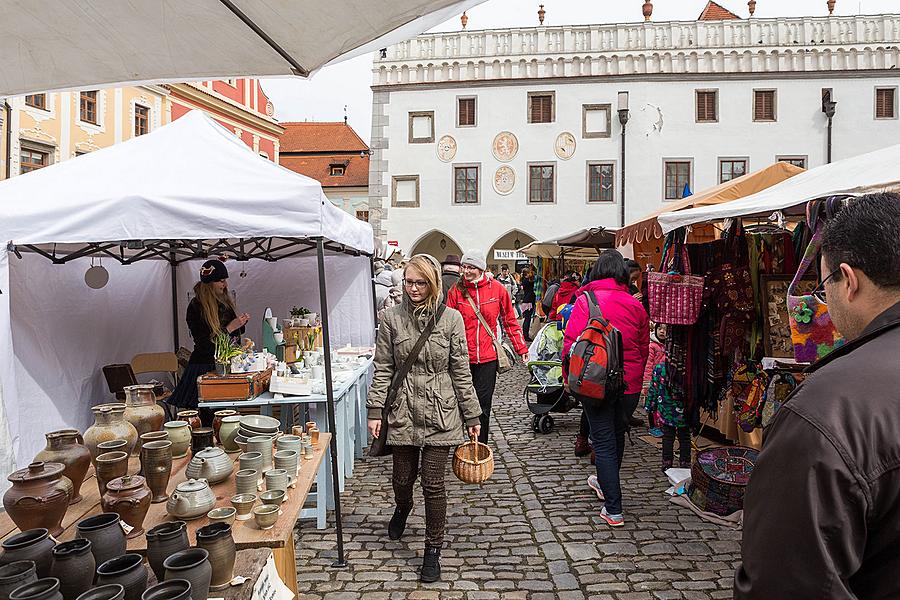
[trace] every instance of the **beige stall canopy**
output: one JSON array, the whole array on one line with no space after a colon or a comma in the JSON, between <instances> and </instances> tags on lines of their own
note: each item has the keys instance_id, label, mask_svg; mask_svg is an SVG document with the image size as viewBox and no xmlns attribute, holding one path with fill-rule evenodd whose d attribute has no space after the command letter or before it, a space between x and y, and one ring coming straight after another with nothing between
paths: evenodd
<instances>
[{"instance_id":1,"label":"beige stall canopy","mask_svg":"<svg viewBox=\"0 0 900 600\"><path fill-rule=\"evenodd\" d=\"M612 248L615 235L613 230L599 227L579 230L573 233L543 241L532 242L521 249L522 253L532 258L559 258L564 254L566 258L590 260L598 256L597 248Z\"/></svg>"}]
</instances>

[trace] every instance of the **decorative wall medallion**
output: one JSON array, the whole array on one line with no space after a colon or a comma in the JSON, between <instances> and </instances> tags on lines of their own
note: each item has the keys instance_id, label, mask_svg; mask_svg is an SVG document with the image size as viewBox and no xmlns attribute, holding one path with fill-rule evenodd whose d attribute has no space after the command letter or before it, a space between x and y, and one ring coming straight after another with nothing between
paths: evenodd
<instances>
[{"instance_id":1,"label":"decorative wall medallion","mask_svg":"<svg viewBox=\"0 0 900 600\"><path fill-rule=\"evenodd\" d=\"M574 155L576 148L576 140L573 134L569 132L562 132L556 139L554 148L556 156L563 160L568 160Z\"/></svg>"},{"instance_id":2,"label":"decorative wall medallion","mask_svg":"<svg viewBox=\"0 0 900 600\"><path fill-rule=\"evenodd\" d=\"M493 184L494 189L498 194L505 195L509 194L514 189L516 177L514 170L509 165L501 165L495 173Z\"/></svg>"},{"instance_id":3,"label":"decorative wall medallion","mask_svg":"<svg viewBox=\"0 0 900 600\"><path fill-rule=\"evenodd\" d=\"M274 106L271 101L267 101L265 107L265 114L270 117L274 116L275 109L274 111Z\"/></svg>"},{"instance_id":4,"label":"decorative wall medallion","mask_svg":"<svg viewBox=\"0 0 900 600\"><path fill-rule=\"evenodd\" d=\"M516 137L513 133L506 131L502 131L494 138L492 146L492 152L495 158L502 162L508 162L514 158L518 151L518 141Z\"/></svg>"},{"instance_id":5,"label":"decorative wall medallion","mask_svg":"<svg viewBox=\"0 0 900 600\"><path fill-rule=\"evenodd\" d=\"M457 151L457 142L451 135L444 135L438 140L436 152L439 159L444 162L450 162L455 158Z\"/></svg>"}]
</instances>

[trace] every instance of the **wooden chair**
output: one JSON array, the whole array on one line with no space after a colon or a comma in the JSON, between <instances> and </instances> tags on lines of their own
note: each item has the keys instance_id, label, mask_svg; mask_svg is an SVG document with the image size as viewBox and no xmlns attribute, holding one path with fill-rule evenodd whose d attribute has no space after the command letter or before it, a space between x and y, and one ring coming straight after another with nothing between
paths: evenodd
<instances>
[{"instance_id":1,"label":"wooden chair","mask_svg":"<svg viewBox=\"0 0 900 600\"><path fill-rule=\"evenodd\" d=\"M134 356L131 362L131 367L135 375L150 373L165 373L170 374L174 385L177 385L178 381L179 366L177 357L174 352L159 352L157 353L143 353ZM165 395L156 400L162 403L167 412L167 417L174 418L175 410L166 401L171 395L171 391L167 391Z\"/></svg>"}]
</instances>

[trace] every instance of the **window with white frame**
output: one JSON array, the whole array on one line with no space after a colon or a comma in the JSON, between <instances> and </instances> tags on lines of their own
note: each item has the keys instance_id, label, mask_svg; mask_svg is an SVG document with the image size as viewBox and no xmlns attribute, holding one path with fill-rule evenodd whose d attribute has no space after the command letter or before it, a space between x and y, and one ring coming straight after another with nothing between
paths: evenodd
<instances>
[{"instance_id":1,"label":"window with white frame","mask_svg":"<svg viewBox=\"0 0 900 600\"><path fill-rule=\"evenodd\" d=\"M582 104L582 138L607 138L611 136L611 130L612 124L611 115L612 113L611 104Z\"/></svg>"},{"instance_id":2,"label":"window with white frame","mask_svg":"<svg viewBox=\"0 0 900 600\"><path fill-rule=\"evenodd\" d=\"M609 202L615 202L614 189L615 165L610 161L592 161L587 163L587 177L588 203Z\"/></svg>"},{"instance_id":3,"label":"window with white frame","mask_svg":"<svg viewBox=\"0 0 900 600\"><path fill-rule=\"evenodd\" d=\"M723 183L744 175L748 173L748 164L749 160L745 157L741 158L729 158L719 158L719 183Z\"/></svg>"},{"instance_id":4,"label":"window with white frame","mask_svg":"<svg viewBox=\"0 0 900 600\"><path fill-rule=\"evenodd\" d=\"M419 175L399 175L392 177L392 206L399 208L415 208L419 206L420 200Z\"/></svg>"},{"instance_id":5,"label":"window with white frame","mask_svg":"<svg viewBox=\"0 0 900 600\"><path fill-rule=\"evenodd\" d=\"M692 160L688 159L668 159L664 161L664 196L665 200L676 200L684 198L685 187L690 188L692 168Z\"/></svg>"}]
</instances>

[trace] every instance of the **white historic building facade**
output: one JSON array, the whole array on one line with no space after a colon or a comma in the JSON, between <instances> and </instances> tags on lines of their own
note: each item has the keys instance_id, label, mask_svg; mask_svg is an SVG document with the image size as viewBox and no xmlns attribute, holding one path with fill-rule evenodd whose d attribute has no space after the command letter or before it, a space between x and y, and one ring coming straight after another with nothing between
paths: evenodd
<instances>
[{"instance_id":1,"label":"white historic building facade","mask_svg":"<svg viewBox=\"0 0 900 600\"><path fill-rule=\"evenodd\" d=\"M685 184L694 192L782 159L810 168L828 161L828 123L822 94L829 93L833 104L831 155L834 161L899 142L900 15L761 19L546 27L426 34L389 48L374 61L372 155L369 183L370 219L379 238L397 241L406 251L426 251L442 256L459 248L508 249L585 227L622 224L622 129L618 110L628 108L625 132L625 221L631 222L682 196Z\"/></svg>"}]
</instances>

